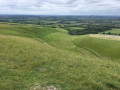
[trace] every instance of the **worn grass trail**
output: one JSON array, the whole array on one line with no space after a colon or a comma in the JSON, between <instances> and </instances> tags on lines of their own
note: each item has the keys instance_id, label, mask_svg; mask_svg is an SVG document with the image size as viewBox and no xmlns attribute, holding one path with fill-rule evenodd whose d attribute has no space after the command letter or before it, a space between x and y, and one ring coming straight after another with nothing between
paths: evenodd
<instances>
[{"instance_id":1,"label":"worn grass trail","mask_svg":"<svg viewBox=\"0 0 120 90\"><path fill-rule=\"evenodd\" d=\"M64 90L116 90L114 89L119 90L120 88L120 66L119 62L114 61L107 59L102 59L95 56L88 51L83 49L83 48L78 46L74 43L75 39L76 41L82 37L80 36L71 36L66 34L66 31L58 29L43 28L39 27L24 26L14 25L16 26L8 25L1 25L0 28L0 90L34 90L35 86L38 90L39 89L43 87L46 88L53 86L59 90L59 89ZM77 42L80 44L82 43Z\"/></svg>"}]
</instances>

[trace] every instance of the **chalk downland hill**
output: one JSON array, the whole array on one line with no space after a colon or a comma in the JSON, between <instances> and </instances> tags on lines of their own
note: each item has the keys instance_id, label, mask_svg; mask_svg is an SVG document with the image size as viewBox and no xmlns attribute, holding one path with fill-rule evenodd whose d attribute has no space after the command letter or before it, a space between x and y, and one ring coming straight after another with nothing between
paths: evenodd
<instances>
[{"instance_id":1,"label":"chalk downland hill","mask_svg":"<svg viewBox=\"0 0 120 90\"><path fill-rule=\"evenodd\" d=\"M13 25L1 24L0 27L0 90L44 90L42 89L49 90L50 88L53 90L109 90L119 90L120 88L120 61L119 63L120 57L119 58L120 52L120 42L118 41L109 40L105 39L105 40L99 38L91 37L87 35L81 36L72 36L67 34L66 35L67 31L59 29L46 28L33 26Z\"/></svg>"}]
</instances>

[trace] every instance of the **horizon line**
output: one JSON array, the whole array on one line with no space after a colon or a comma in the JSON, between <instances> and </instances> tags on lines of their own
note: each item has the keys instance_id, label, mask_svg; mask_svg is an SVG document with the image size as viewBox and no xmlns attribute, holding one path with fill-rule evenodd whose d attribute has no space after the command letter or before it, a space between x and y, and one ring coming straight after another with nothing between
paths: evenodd
<instances>
[{"instance_id":1,"label":"horizon line","mask_svg":"<svg viewBox=\"0 0 120 90\"><path fill-rule=\"evenodd\" d=\"M86 15L88 14L84 15L77 15L67 14L63 15L55 14L0 14L1 15L28 15L32 16L30 15L35 16L120 16L120 15L109 15L111 14L105 15Z\"/></svg>"}]
</instances>

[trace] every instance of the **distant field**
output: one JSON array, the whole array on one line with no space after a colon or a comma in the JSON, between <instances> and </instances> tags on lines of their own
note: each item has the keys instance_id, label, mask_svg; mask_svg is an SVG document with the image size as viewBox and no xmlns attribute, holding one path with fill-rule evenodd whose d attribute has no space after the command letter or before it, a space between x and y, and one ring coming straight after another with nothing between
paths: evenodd
<instances>
[{"instance_id":1,"label":"distant field","mask_svg":"<svg viewBox=\"0 0 120 90\"><path fill-rule=\"evenodd\" d=\"M85 28L77 27L71 27L68 29L73 30L83 30Z\"/></svg>"},{"instance_id":2,"label":"distant field","mask_svg":"<svg viewBox=\"0 0 120 90\"><path fill-rule=\"evenodd\" d=\"M102 39L113 40L120 41L120 36L115 35L111 35L99 34L90 34L89 36Z\"/></svg>"},{"instance_id":3,"label":"distant field","mask_svg":"<svg viewBox=\"0 0 120 90\"><path fill-rule=\"evenodd\" d=\"M89 35L77 36L73 35L68 35L66 30L57 28L56 29L50 28L41 27L32 25L14 25L0 24L0 90L120 90L120 54L120 42L118 41L103 39L87 36Z\"/></svg>"},{"instance_id":4,"label":"distant field","mask_svg":"<svg viewBox=\"0 0 120 90\"><path fill-rule=\"evenodd\" d=\"M118 28L119 29L115 28L114 30L114 28L111 30L105 31L105 34L111 33L112 34L120 34L120 29Z\"/></svg>"}]
</instances>

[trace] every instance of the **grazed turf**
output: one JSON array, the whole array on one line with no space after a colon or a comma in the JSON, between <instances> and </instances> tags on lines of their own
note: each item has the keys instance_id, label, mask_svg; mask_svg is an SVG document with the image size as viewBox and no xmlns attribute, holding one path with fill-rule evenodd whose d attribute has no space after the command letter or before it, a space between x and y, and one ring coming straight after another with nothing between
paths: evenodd
<instances>
[{"instance_id":1,"label":"grazed turf","mask_svg":"<svg viewBox=\"0 0 120 90\"><path fill-rule=\"evenodd\" d=\"M101 59L95 56L88 51L78 46L79 43L80 44L79 40L85 40L89 38L88 36L81 37L77 36L71 36L62 31L54 29L46 28L23 26L5 26L7 25L0 27L0 81L0 90L29 90L35 88L33 87L41 88L52 87L63 90L119 90L120 88L120 66L119 62L115 62L108 59ZM74 45L74 40L76 44L77 42L77 46L75 43ZM88 44L92 44L89 41ZM96 41L100 39L95 39ZM90 40L92 40L91 37ZM112 41L107 41L110 42Z\"/></svg>"},{"instance_id":2,"label":"grazed turf","mask_svg":"<svg viewBox=\"0 0 120 90\"><path fill-rule=\"evenodd\" d=\"M99 54L101 55L99 56L108 57L110 59L120 59L120 42L118 41L105 39L101 39L88 36L82 36L82 37L75 39L74 42L78 47L87 48L85 49L90 49L90 50Z\"/></svg>"}]
</instances>

